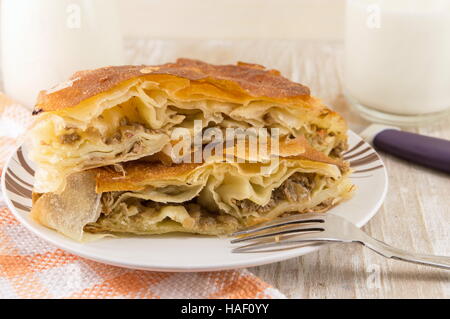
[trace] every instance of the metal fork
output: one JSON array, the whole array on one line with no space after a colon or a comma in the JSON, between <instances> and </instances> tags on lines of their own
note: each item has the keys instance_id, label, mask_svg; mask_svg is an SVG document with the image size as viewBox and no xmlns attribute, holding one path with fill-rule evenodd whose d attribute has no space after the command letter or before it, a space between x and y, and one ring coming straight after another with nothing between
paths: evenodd
<instances>
[{"instance_id":1,"label":"metal fork","mask_svg":"<svg viewBox=\"0 0 450 319\"><path fill-rule=\"evenodd\" d=\"M251 243L234 249L231 251L235 253L267 251L267 249L280 248L286 248L312 242L319 243L335 242L338 243L359 243L369 248L379 254L385 257L398 260L441 268L450 270L450 257L411 253L391 246L385 243L371 237L350 222L343 218L333 214L313 213L305 213L281 218L236 232L230 235L237 238L232 240L231 244L249 242Z\"/></svg>"}]
</instances>

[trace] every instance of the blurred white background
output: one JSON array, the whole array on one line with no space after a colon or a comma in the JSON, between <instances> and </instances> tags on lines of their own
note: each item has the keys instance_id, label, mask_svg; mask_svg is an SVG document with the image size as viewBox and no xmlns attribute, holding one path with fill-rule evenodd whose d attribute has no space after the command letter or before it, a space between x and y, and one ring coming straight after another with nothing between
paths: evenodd
<instances>
[{"instance_id":1,"label":"blurred white background","mask_svg":"<svg viewBox=\"0 0 450 319\"><path fill-rule=\"evenodd\" d=\"M175 38L210 38L237 39L260 38L293 39L342 40L344 31L345 0L120 0L123 23L124 35L130 37Z\"/></svg>"}]
</instances>

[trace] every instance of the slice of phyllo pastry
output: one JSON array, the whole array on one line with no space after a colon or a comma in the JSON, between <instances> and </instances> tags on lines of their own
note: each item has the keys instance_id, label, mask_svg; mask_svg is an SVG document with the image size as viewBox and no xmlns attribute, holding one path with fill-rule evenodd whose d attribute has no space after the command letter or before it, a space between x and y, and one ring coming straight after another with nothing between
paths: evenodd
<instances>
[{"instance_id":1,"label":"slice of phyllo pastry","mask_svg":"<svg viewBox=\"0 0 450 319\"><path fill-rule=\"evenodd\" d=\"M168 144L173 143L173 132L177 127L193 131L194 121L201 122L201 129L216 127L224 130L228 128L278 128L281 136L304 137L311 147L334 159L340 159L342 150L346 148L346 124L340 116L326 108L321 101L311 96L308 88L282 77L278 71L265 69L258 65L239 63L235 65L211 65L200 61L180 59L176 62L157 66L131 66L109 67L76 73L69 81L40 94L34 113L37 118L30 135L31 145L31 158L37 165L34 188L37 193L62 192L71 174L93 168L135 160L165 151ZM230 202L229 206L236 210L237 205ZM258 203L263 204L262 198L254 198ZM102 229L100 224L89 229Z\"/></svg>"},{"instance_id":2,"label":"slice of phyllo pastry","mask_svg":"<svg viewBox=\"0 0 450 319\"><path fill-rule=\"evenodd\" d=\"M234 160L213 154L198 163L169 163L158 156L80 172L71 175L63 192L59 193L35 194L32 216L40 223L76 240L81 241L91 236L118 235L140 235L182 232L209 235L223 235L260 222L271 220L282 215L313 211L323 212L350 196L354 187L348 180L348 167L343 161L329 157L311 147L303 137L281 141L277 156L269 159L254 158L251 162L246 154L243 161L237 159L239 153L233 152Z\"/></svg>"}]
</instances>

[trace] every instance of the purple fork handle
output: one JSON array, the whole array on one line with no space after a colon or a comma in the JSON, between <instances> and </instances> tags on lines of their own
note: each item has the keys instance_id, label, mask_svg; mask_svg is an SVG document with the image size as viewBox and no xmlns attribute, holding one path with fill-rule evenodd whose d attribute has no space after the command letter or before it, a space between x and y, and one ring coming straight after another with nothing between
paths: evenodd
<instances>
[{"instance_id":1,"label":"purple fork handle","mask_svg":"<svg viewBox=\"0 0 450 319\"><path fill-rule=\"evenodd\" d=\"M445 172L450 173L450 141L447 140L391 129L382 131L374 137L373 142L374 146L378 149L406 160L412 162L428 167L440 170Z\"/></svg>"}]
</instances>

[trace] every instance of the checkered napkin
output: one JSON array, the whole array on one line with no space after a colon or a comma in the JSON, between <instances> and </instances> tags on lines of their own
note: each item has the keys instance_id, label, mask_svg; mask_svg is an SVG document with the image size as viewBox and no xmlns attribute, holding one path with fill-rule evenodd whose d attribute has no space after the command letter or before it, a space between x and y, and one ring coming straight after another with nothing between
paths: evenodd
<instances>
[{"instance_id":1,"label":"checkered napkin","mask_svg":"<svg viewBox=\"0 0 450 319\"><path fill-rule=\"evenodd\" d=\"M102 264L73 255L49 245L21 226L4 204L0 192L0 298L285 298L280 292L245 270L199 273L167 273L131 270ZM9 155L15 148L26 128L31 122L30 111L19 105L0 93L0 171Z\"/></svg>"}]
</instances>

